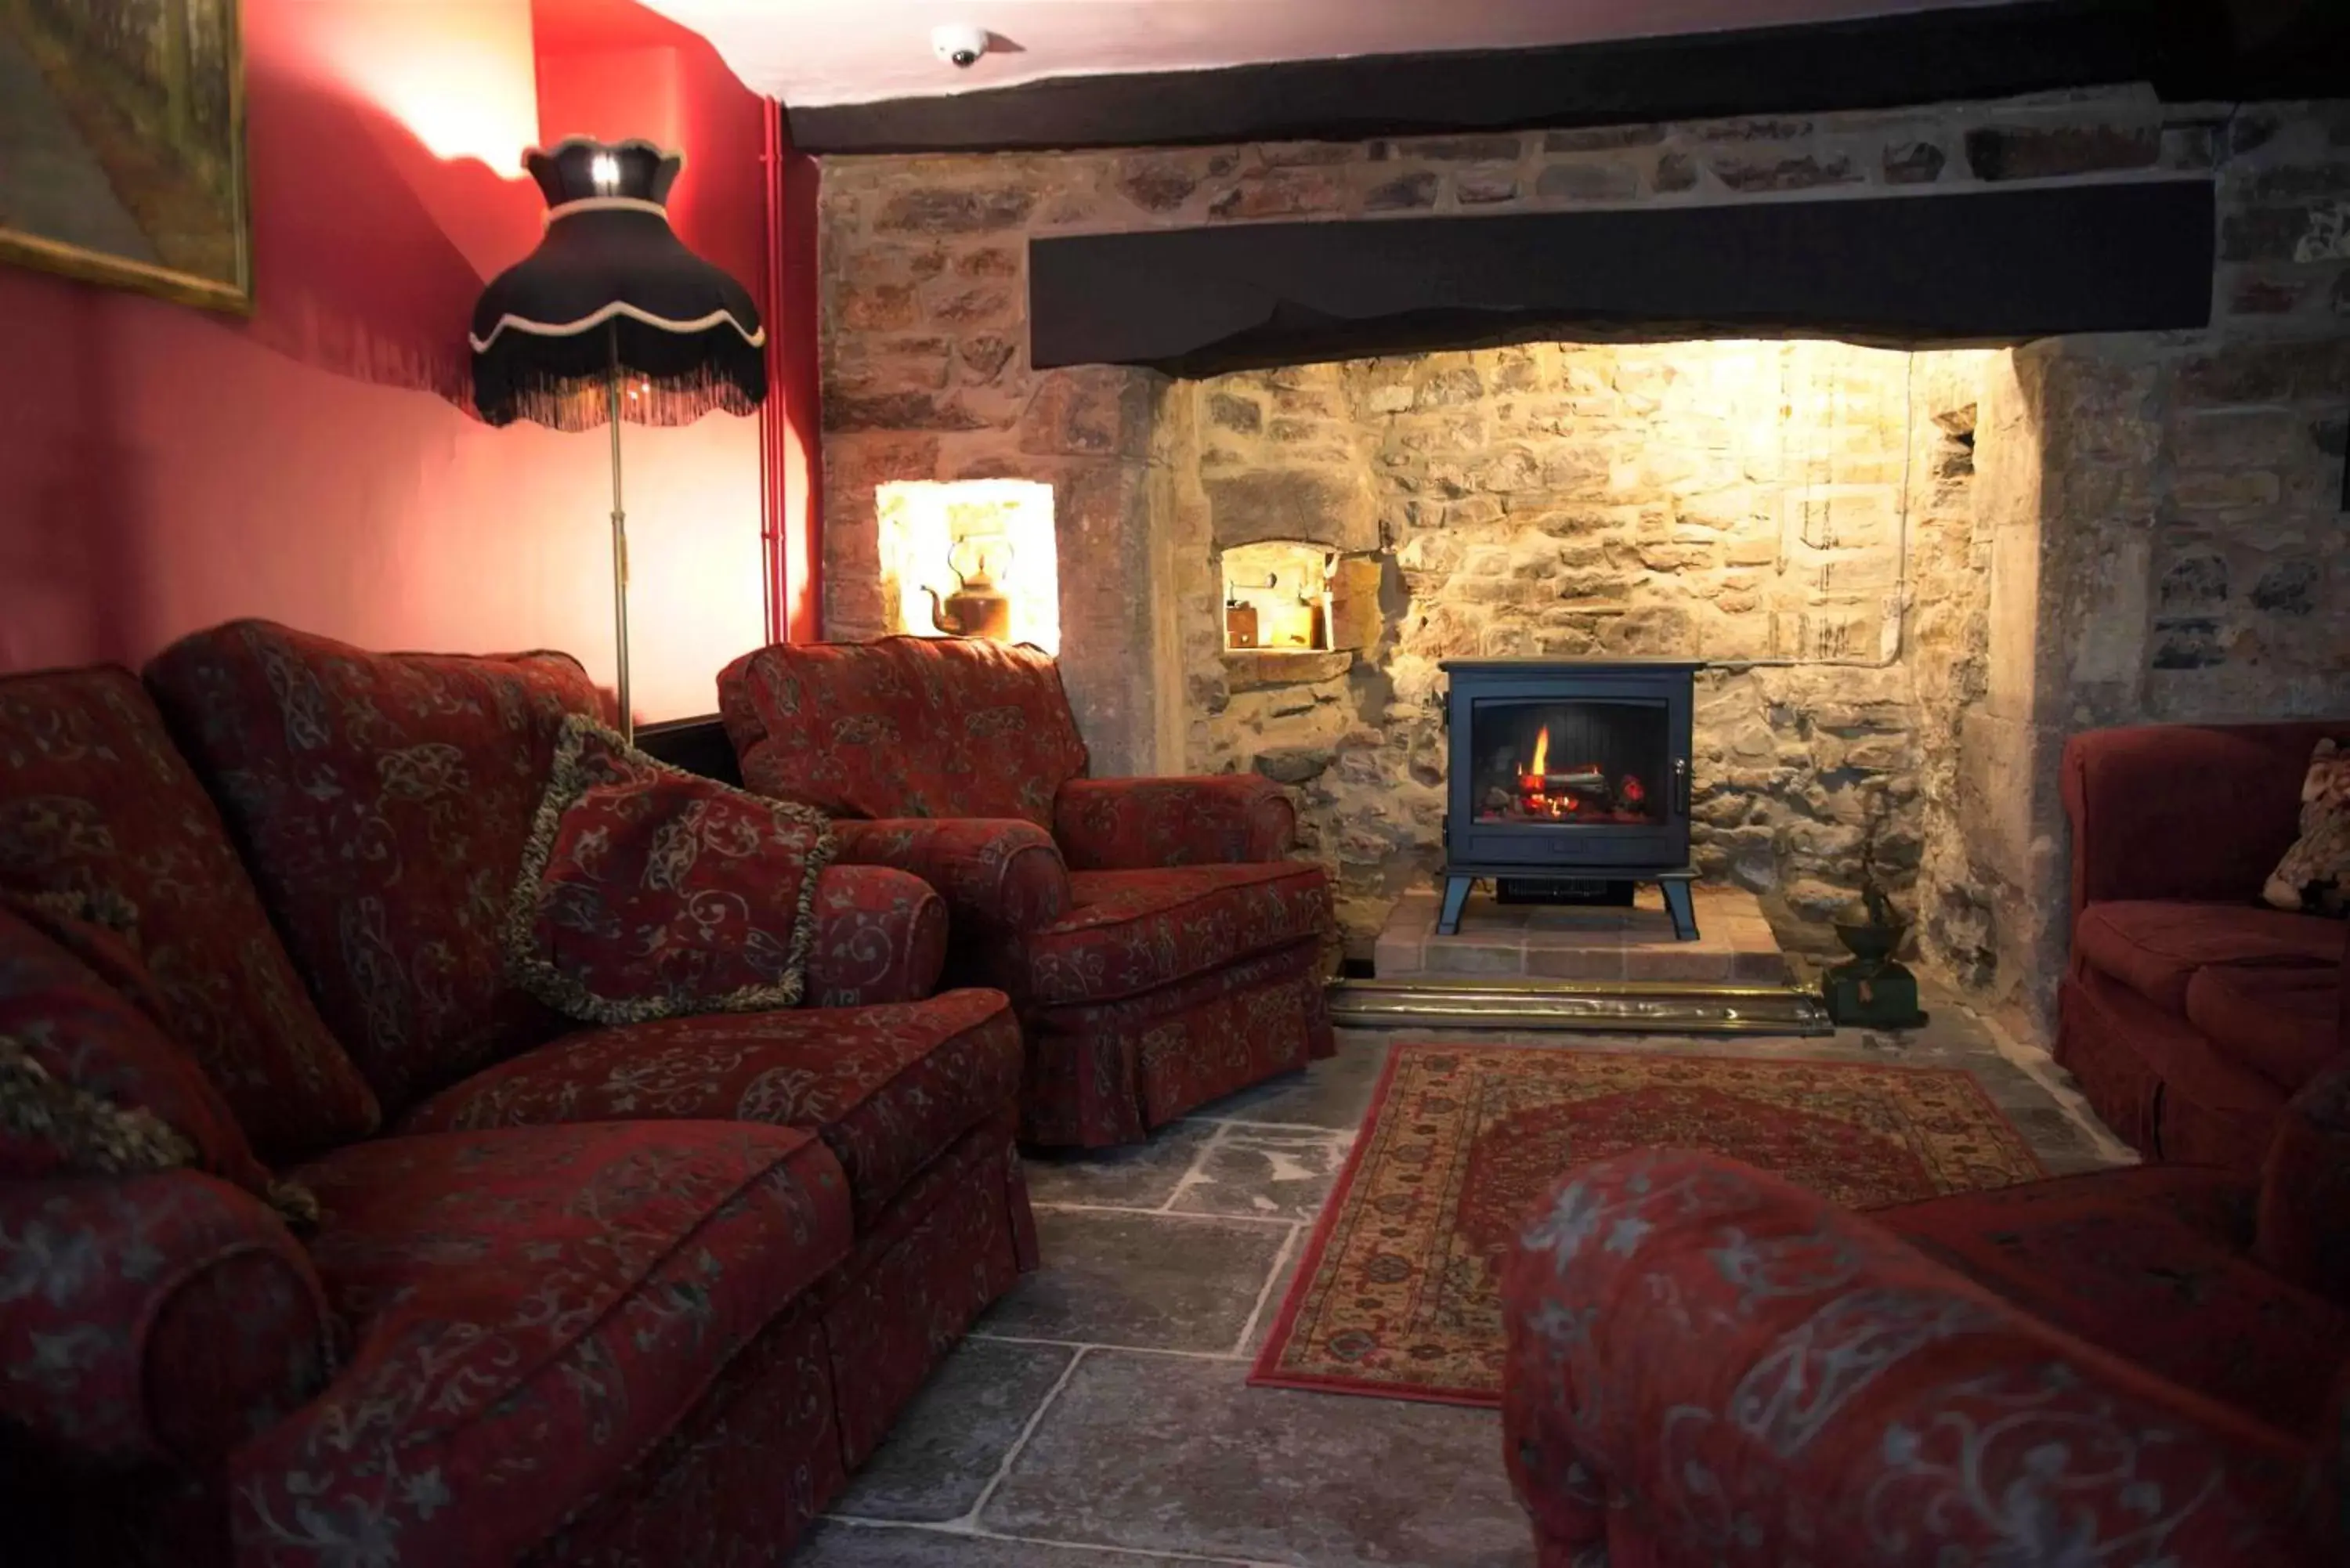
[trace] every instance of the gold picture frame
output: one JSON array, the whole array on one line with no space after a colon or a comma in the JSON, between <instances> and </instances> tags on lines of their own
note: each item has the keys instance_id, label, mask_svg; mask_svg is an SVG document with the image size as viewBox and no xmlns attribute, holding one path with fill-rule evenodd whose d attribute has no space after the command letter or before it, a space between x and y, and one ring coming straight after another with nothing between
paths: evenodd
<instances>
[{"instance_id":1,"label":"gold picture frame","mask_svg":"<svg viewBox=\"0 0 2350 1568\"><path fill-rule=\"evenodd\" d=\"M0 259L214 310L250 312L253 292L240 0L0 0Z\"/></svg>"}]
</instances>

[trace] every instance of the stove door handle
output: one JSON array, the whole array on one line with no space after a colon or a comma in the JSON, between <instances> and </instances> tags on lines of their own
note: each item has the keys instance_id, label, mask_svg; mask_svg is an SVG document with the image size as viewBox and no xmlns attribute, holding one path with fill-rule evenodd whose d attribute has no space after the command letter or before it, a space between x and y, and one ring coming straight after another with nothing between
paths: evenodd
<instances>
[{"instance_id":1,"label":"stove door handle","mask_svg":"<svg viewBox=\"0 0 2350 1568\"><path fill-rule=\"evenodd\" d=\"M1676 758L1673 766L1674 786L1673 794L1676 811L1684 817L1689 815L1690 808L1690 763L1687 757Z\"/></svg>"}]
</instances>

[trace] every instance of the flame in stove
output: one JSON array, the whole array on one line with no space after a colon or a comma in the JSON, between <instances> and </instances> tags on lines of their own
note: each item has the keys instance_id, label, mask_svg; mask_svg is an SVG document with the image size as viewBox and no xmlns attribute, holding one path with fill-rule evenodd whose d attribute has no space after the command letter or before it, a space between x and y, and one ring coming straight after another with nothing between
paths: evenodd
<instances>
[{"instance_id":1,"label":"flame in stove","mask_svg":"<svg viewBox=\"0 0 2350 1568\"><path fill-rule=\"evenodd\" d=\"M1548 730L1545 725L1539 732L1529 773L1538 782L1547 772Z\"/></svg>"}]
</instances>

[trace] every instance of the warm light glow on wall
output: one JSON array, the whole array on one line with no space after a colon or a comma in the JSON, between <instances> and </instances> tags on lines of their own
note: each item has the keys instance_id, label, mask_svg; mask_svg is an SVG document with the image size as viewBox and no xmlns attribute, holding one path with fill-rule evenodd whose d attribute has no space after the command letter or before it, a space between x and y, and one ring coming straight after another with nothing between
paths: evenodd
<instances>
[{"instance_id":1,"label":"warm light glow on wall","mask_svg":"<svg viewBox=\"0 0 2350 1568\"><path fill-rule=\"evenodd\" d=\"M884 592L897 622L890 629L929 636L952 635L934 627L931 591L942 601L958 590L960 574L987 573L994 588L1012 598L1009 641L1033 643L1049 654L1059 651L1058 576L1051 484L1019 480L980 480L950 483L893 482L879 485L876 494Z\"/></svg>"},{"instance_id":2,"label":"warm light glow on wall","mask_svg":"<svg viewBox=\"0 0 2350 1568\"><path fill-rule=\"evenodd\" d=\"M521 180L520 154L538 141L538 111L529 0L347 0L332 8L317 8L318 59L342 88L374 102L441 161L475 158L502 178Z\"/></svg>"}]
</instances>

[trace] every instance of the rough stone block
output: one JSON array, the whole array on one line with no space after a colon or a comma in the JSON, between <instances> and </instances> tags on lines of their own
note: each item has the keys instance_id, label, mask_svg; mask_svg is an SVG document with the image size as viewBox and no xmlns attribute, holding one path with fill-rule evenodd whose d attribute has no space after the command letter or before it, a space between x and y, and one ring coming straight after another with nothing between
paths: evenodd
<instances>
[{"instance_id":1,"label":"rough stone block","mask_svg":"<svg viewBox=\"0 0 2350 1568\"><path fill-rule=\"evenodd\" d=\"M1639 182L1638 171L1627 163L1558 163L1543 169L1534 187L1538 197L1583 201L1626 201L1638 195Z\"/></svg>"},{"instance_id":2,"label":"rough stone block","mask_svg":"<svg viewBox=\"0 0 2350 1568\"><path fill-rule=\"evenodd\" d=\"M1996 181L2043 178L2152 167L2160 156L2159 128L2150 121L2136 125L2116 124L2033 126L1985 126L1970 130L1964 140L1969 166L1979 180Z\"/></svg>"},{"instance_id":3,"label":"rough stone block","mask_svg":"<svg viewBox=\"0 0 2350 1568\"><path fill-rule=\"evenodd\" d=\"M1545 152L1557 153L1605 151L1655 145L1664 140L1668 128L1661 124L1649 124L1559 129L1544 132L1543 146Z\"/></svg>"},{"instance_id":4,"label":"rough stone block","mask_svg":"<svg viewBox=\"0 0 2350 1568\"><path fill-rule=\"evenodd\" d=\"M953 262L953 269L957 275L972 278L1010 278L1019 275L1021 269L1020 253L1003 246L985 246L959 254Z\"/></svg>"},{"instance_id":5,"label":"rough stone block","mask_svg":"<svg viewBox=\"0 0 2350 1568\"><path fill-rule=\"evenodd\" d=\"M1014 344L1004 337L991 333L982 333L963 339L958 349L959 357L971 372L973 379L983 383L992 381L1002 372L1014 352Z\"/></svg>"},{"instance_id":6,"label":"rough stone block","mask_svg":"<svg viewBox=\"0 0 2350 1568\"><path fill-rule=\"evenodd\" d=\"M1894 184L1930 183L1939 179L1947 162L1947 155L1940 146L1931 141L1911 140L1887 146L1881 157L1881 170L1886 182Z\"/></svg>"},{"instance_id":7,"label":"rough stone block","mask_svg":"<svg viewBox=\"0 0 2350 1568\"><path fill-rule=\"evenodd\" d=\"M915 287L910 284L876 284L841 286L833 296L840 327L858 332L885 332L903 329L917 324L920 312Z\"/></svg>"},{"instance_id":8,"label":"rough stone block","mask_svg":"<svg viewBox=\"0 0 2350 1568\"><path fill-rule=\"evenodd\" d=\"M1348 189L1345 181L1328 170L1275 168L1216 197L1209 205L1209 215L1218 218L1258 219L1336 213L1344 208Z\"/></svg>"},{"instance_id":9,"label":"rough stone block","mask_svg":"<svg viewBox=\"0 0 2350 1568\"><path fill-rule=\"evenodd\" d=\"M1017 315L1017 303L1012 292L1000 285L981 285L942 292L931 302L928 314L932 320L959 327L1003 325L1012 321Z\"/></svg>"},{"instance_id":10,"label":"rough stone block","mask_svg":"<svg viewBox=\"0 0 2350 1568\"><path fill-rule=\"evenodd\" d=\"M2275 472L2257 470L2188 470L2175 474L2171 487L2172 504L2185 510L2233 510L2274 505L2282 491Z\"/></svg>"},{"instance_id":11,"label":"rough stone block","mask_svg":"<svg viewBox=\"0 0 2350 1568\"><path fill-rule=\"evenodd\" d=\"M1136 157L1120 161L1116 181L1118 190L1139 207L1149 213L1166 213L1181 207L1199 187L1199 177L1185 161L1170 158Z\"/></svg>"},{"instance_id":12,"label":"rough stone block","mask_svg":"<svg viewBox=\"0 0 2350 1568\"><path fill-rule=\"evenodd\" d=\"M1669 151L1659 157L1654 174L1654 188L1659 193L1679 193L1694 189L1699 182L1700 171L1696 160L1686 152Z\"/></svg>"},{"instance_id":13,"label":"rough stone block","mask_svg":"<svg viewBox=\"0 0 2350 1568\"><path fill-rule=\"evenodd\" d=\"M1430 171L1421 171L1402 175L1375 186L1366 192L1362 201L1365 212L1386 212L1430 208L1436 204L1441 182L1438 175Z\"/></svg>"},{"instance_id":14,"label":"rough stone block","mask_svg":"<svg viewBox=\"0 0 2350 1568\"><path fill-rule=\"evenodd\" d=\"M2219 620L2207 617L2158 618L2156 622L2151 663L2155 670L2171 670L2202 669L2224 663L2228 657Z\"/></svg>"},{"instance_id":15,"label":"rough stone block","mask_svg":"<svg viewBox=\"0 0 2350 1568\"><path fill-rule=\"evenodd\" d=\"M1456 136L1411 140L1399 143L1399 151L1406 156L1439 161L1509 161L1518 158L1521 149L1520 138L1513 134Z\"/></svg>"},{"instance_id":16,"label":"rough stone block","mask_svg":"<svg viewBox=\"0 0 2350 1568\"><path fill-rule=\"evenodd\" d=\"M886 232L933 234L973 234L1017 228L1025 223L1037 202L1038 192L1024 186L999 185L967 188L924 188L900 192L889 197L881 209L875 228Z\"/></svg>"},{"instance_id":17,"label":"rough stone block","mask_svg":"<svg viewBox=\"0 0 2350 1568\"><path fill-rule=\"evenodd\" d=\"M1223 547L1274 539L1287 539L1322 544L1344 552L1361 553L1377 549L1380 544L1376 502L1361 473L1349 470L1299 469L1262 470L1203 480L1215 544Z\"/></svg>"},{"instance_id":18,"label":"rough stone block","mask_svg":"<svg viewBox=\"0 0 2350 1568\"><path fill-rule=\"evenodd\" d=\"M1793 191L1854 182L1863 178L1846 155L1838 154L1825 158L1805 154L1796 156L1769 157L1718 156L1710 161L1713 173L1730 189L1742 192Z\"/></svg>"},{"instance_id":19,"label":"rough stone block","mask_svg":"<svg viewBox=\"0 0 2350 1568\"><path fill-rule=\"evenodd\" d=\"M1233 691L1315 684L1342 678L1353 663L1353 652L1344 649L1320 652L1274 650L1228 650L1222 654L1226 684Z\"/></svg>"},{"instance_id":20,"label":"rough stone block","mask_svg":"<svg viewBox=\"0 0 2350 1568\"><path fill-rule=\"evenodd\" d=\"M2318 561L2306 556L2277 562L2266 569L2253 586L2249 599L2255 608L2276 614L2301 617L2314 613L2324 581L2324 568Z\"/></svg>"},{"instance_id":21,"label":"rough stone block","mask_svg":"<svg viewBox=\"0 0 2350 1568\"><path fill-rule=\"evenodd\" d=\"M1464 206L1498 204L1516 200L1521 192L1521 186L1514 172L1503 170L1473 170L1463 171L1455 177L1454 191L1457 201Z\"/></svg>"},{"instance_id":22,"label":"rough stone block","mask_svg":"<svg viewBox=\"0 0 2350 1568\"><path fill-rule=\"evenodd\" d=\"M2309 265L2350 258L2350 199L2337 199L2251 206L2223 213L2220 228L2220 259L2228 262L2285 262Z\"/></svg>"},{"instance_id":23,"label":"rough stone block","mask_svg":"<svg viewBox=\"0 0 2350 1568\"><path fill-rule=\"evenodd\" d=\"M1030 453L1141 458L1149 452L1158 379L1147 372L1115 367L1084 367L1050 372L1041 379L1020 424L1020 451Z\"/></svg>"},{"instance_id":24,"label":"rough stone block","mask_svg":"<svg viewBox=\"0 0 2350 1568\"><path fill-rule=\"evenodd\" d=\"M2180 398L2189 404L2207 407L2288 401L2350 395L2350 341L2237 342L2189 358L2179 369L2177 386Z\"/></svg>"},{"instance_id":25,"label":"rough stone block","mask_svg":"<svg viewBox=\"0 0 2350 1568\"><path fill-rule=\"evenodd\" d=\"M853 431L888 430L957 431L988 428L988 421L950 395L911 390L867 396L827 397L823 403L823 419L827 431Z\"/></svg>"}]
</instances>

